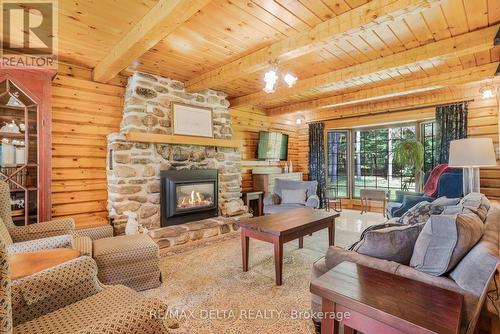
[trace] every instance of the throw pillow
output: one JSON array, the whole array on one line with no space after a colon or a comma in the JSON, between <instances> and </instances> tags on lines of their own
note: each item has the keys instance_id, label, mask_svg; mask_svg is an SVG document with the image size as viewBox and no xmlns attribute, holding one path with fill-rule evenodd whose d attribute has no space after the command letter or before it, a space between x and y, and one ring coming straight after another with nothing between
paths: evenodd
<instances>
[{"instance_id":1,"label":"throw pillow","mask_svg":"<svg viewBox=\"0 0 500 334\"><path fill-rule=\"evenodd\" d=\"M434 205L431 203L425 201L417 204L400 217L399 222L402 224L414 224L423 223L427 222L432 215L438 215L442 213L444 209L443 206L438 205Z\"/></svg>"},{"instance_id":2,"label":"throw pillow","mask_svg":"<svg viewBox=\"0 0 500 334\"><path fill-rule=\"evenodd\" d=\"M461 204L457 204L458 205L449 206L445 206L444 209L445 210L441 213L444 215L455 215L463 213L463 207Z\"/></svg>"},{"instance_id":3,"label":"throw pillow","mask_svg":"<svg viewBox=\"0 0 500 334\"><path fill-rule=\"evenodd\" d=\"M281 192L282 197L281 200L281 204L305 204L307 200L307 189L298 189L294 190L290 189L282 189Z\"/></svg>"},{"instance_id":4,"label":"throw pillow","mask_svg":"<svg viewBox=\"0 0 500 334\"><path fill-rule=\"evenodd\" d=\"M449 206L454 206L460 203L461 199L459 198L448 198L445 196L443 196L438 198L431 203L434 205L439 205L444 207Z\"/></svg>"},{"instance_id":5,"label":"throw pillow","mask_svg":"<svg viewBox=\"0 0 500 334\"><path fill-rule=\"evenodd\" d=\"M422 223L410 225L392 224L388 224L376 225L382 228L373 228L363 232L361 240L352 246L352 250L365 255L399 263L406 265L410 263L415 243L426 222Z\"/></svg>"},{"instance_id":6,"label":"throw pillow","mask_svg":"<svg viewBox=\"0 0 500 334\"><path fill-rule=\"evenodd\" d=\"M486 219L490 206L490 202L484 194L478 193L470 193L464 197L460 203L464 207L464 211L474 213L479 216L480 219L484 222Z\"/></svg>"},{"instance_id":7,"label":"throw pillow","mask_svg":"<svg viewBox=\"0 0 500 334\"><path fill-rule=\"evenodd\" d=\"M468 213L470 214L448 215L433 215L428 223L424 227L415 244L413 254L410 262L410 266L420 271L436 276L442 275L453 269L481 238L484 230L484 225L477 215Z\"/></svg>"}]
</instances>

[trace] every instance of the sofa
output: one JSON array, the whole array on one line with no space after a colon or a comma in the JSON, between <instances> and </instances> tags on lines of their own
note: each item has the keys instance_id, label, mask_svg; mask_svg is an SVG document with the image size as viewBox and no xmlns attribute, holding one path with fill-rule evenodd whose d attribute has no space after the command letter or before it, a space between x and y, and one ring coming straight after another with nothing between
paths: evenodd
<instances>
[{"instance_id":1,"label":"sofa","mask_svg":"<svg viewBox=\"0 0 500 334\"><path fill-rule=\"evenodd\" d=\"M464 299L460 333L473 334L483 305L487 299L487 295L493 282L497 267L500 263L499 258L500 240L500 206L494 203L484 215L484 223L482 235L479 240L467 254L448 272L440 276L432 275L403 264L367 255L333 246L329 248L325 256L314 263L311 274L312 281L322 275L343 261L349 261L405 277L439 287L454 291L463 295ZM312 311L321 311L321 300L318 296L312 295ZM430 224L428 220L425 224Z\"/></svg>"},{"instance_id":2,"label":"sofa","mask_svg":"<svg viewBox=\"0 0 500 334\"><path fill-rule=\"evenodd\" d=\"M94 260L86 256L80 257L51 268L12 282L9 277L9 263L8 254L4 243L0 240L0 334L21 333L53 334L86 333L97 333L120 334L131 333L158 334L167 332L162 320L167 306L158 299L145 297L131 289L124 286L105 286L100 283L97 277L97 266Z\"/></svg>"},{"instance_id":3,"label":"sofa","mask_svg":"<svg viewBox=\"0 0 500 334\"><path fill-rule=\"evenodd\" d=\"M389 202L386 207L387 218L400 217L410 209L420 202L425 201L431 202L435 199L440 197L457 198L462 197L463 193L463 169L450 169L439 176L438 181L437 194L433 196L427 196L425 193L421 192L396 191L396 197L395 201ZM426 175L426 181L428 176Z\"/></svg>"},{"instance_id":4,"label":"sofa","mask_svg":"<svg viewBox=\"0 0 500 334\"><path fill-rule=\"evenodd\" d=\"M264 198L264 214L268 215L286 211L290 209L305 207L316 208L320 206L319 198L317 195L317 189L318 185L317 181L301 181L281 179L276 179L274 188L272 194ZM302 190L306 188L306 197L304 201L298 201L295 203L283 203L283 190Z\"/></svg>"}]
</instances>

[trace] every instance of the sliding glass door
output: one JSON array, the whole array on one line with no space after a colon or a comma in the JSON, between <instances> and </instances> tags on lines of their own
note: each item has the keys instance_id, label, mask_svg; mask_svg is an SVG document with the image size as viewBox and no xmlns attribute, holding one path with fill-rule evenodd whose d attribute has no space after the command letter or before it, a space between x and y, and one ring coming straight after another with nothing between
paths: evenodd
<instances>
[{"instance_id":1,"label":"sliding glass door","mask_svg":"<svg viewBox=\"0 0 500 334\"><path fill-rule=\"evenodd\" d=\"M424 146L425 159L424 172L431 170L435 164L434 156L435 130L434 122L430 122L403 124L372 128L363 128L340 130L327 130L327 184L329 188L337 189L338 197L349 198L359 198L361 189L365 188L389 190L393 199L397 190L416 191L415 179L415 168L399 165L394 159L394 151L400 141L420 139Z\"/></svg>"},{"instance_id":2,"label":"sliding glass door","mask_svg":"<svg viewBox=\"0 0 500 334\"><path fill-rule=\"evenodd\" d=\"M395 190L415 190L415 169L401 166L393 159L393 149L403 140L412 139L416 139L416 128L414 125L383 128L367 129L359 129L353 130L353 167L354 175L353 198L359 198L361 189L366 188L387 190L391 192L391 197L395 197Z\"/></svg>"}]
</instances>

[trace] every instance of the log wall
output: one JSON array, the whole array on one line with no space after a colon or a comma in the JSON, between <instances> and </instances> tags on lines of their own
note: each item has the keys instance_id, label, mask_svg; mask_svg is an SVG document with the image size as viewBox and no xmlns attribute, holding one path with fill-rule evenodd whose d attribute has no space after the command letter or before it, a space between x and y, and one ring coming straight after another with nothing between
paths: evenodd
<instances>
[{"instance_id":1,"label":"log wall","mask_svg":"<svg viewBox=\"0 0 500 334\"><path fill-rule=\"evenodd\" d=\"M122 107L125 82L124 78L119 77L108 84L102 84L91 81L91 70L60 63L58 75L53 79L52 106L52 217L70 216L75 218L79 226L99 225L107 222L106 147L106 135L118 130L121 119Z\"/></svg>"}]
</instances>

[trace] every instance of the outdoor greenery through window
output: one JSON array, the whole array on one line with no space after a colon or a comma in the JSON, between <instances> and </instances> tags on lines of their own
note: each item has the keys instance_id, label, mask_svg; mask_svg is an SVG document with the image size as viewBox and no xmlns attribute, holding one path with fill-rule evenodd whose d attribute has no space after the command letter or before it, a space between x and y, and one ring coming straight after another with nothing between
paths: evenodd
<instances>
[{"instance_id":1,"label":"outdoor greenery through window","mask_svg":"<svg viewBox=\"0 0 500 334\"><path fill-rule=\"evenodd\" d=\"M435 128L434 121L425 123L378 128L346 130L328 130L327 135L327 186L331 189L336 189L338 197L351 198L359 198L361 189L365 188L389 190L393 199L397 190L416 191L414 167L400 165L393 159L393 152L398 143L404 140L417 140L417 126L420 126L420 139L424 145L425 157L424 173L434 168Z\"/></svg>"},{"instance_id":2,"label":"outdoor greenery through window","mask_svg":"<svg viewBox=\"0 0 500 334\"><path fill-rule=\"evenodd\" d=\"M360 190L364 188L383 189L391 191L391 197L395 197L395 190L404 190L415 191L415 185L414 178L415 172L414 168L401 166L396 163L393 159L393 149L400 141L408 139L416 139L416 133L415 126L404 126L406 127L384 128L354 131L354 148L353 152L354 158L354 198L360 198Z\"/></svg>"},{"instance_id":3,"label":"outdoor greenery through window","mask_svg":"<svg viewBox=\"0 0 500 334\"><path fill-rule=\"evenodd\" d=\"M424 165L423 169L424 173L427 173L433 169L436 165L436 158L435 153L436 143L435 138L436 140L436 126L434 121L430 122L426 122L421 124L421 141L424 147Z\"/></svg>"}]
</instances>

